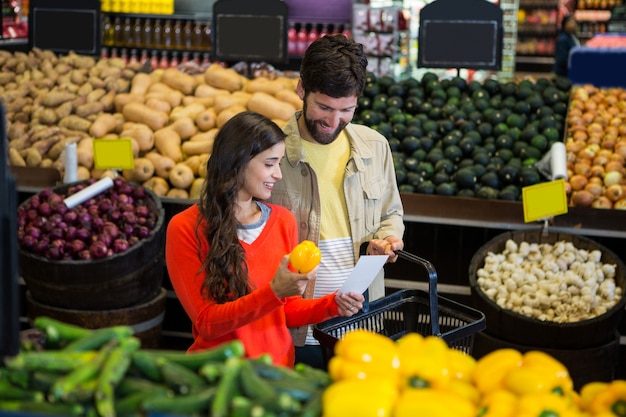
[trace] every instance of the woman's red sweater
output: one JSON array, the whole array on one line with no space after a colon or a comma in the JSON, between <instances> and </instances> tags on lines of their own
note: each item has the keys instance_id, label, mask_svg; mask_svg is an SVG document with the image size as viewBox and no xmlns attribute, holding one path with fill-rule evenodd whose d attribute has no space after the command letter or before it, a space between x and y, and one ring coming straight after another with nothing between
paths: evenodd
<instances>
[{"instance_id":1,"label":"woman's red sweater","mask_svg":"<svg viewBox=\"0 0 626 417\"><path fill-rule=\"evenodd\" d=\"M240 241L245 250L249 276L254 290L249 294L231 302L220 304L210 301L202 296L201 289L206 273L200 269L208 250L208 244L201 231L196 234L197 220L201 213L195 204L171 218L167 228L165 253L168 274L177 297L191 320L194 341L188 351L207 349L237 338L243 342L248 357L256 357L269 352L274 363L289 366L294 366L294 348L289 328L317 323L338 315L338 308L333 294L317 299L305 299L300 296L278 298L269 285L284 255L288 254L298 242L297 226L294 215L282 206L267 204L271 209L269 218L262 232L252 244ZM200 243L200 259L198 251Z\"/></svg>"}]
</instances>

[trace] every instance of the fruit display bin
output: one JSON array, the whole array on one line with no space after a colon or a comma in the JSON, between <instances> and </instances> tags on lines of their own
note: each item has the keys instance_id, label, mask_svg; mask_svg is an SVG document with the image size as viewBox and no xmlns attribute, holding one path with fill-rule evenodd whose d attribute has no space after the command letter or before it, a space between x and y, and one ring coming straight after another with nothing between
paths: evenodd
<instances>
[{"instance_id":1,"label":"fruit display bin","mask_svg":"<svg viewBox=\"0 0 626 417\"><path fill-rule=\"evenodd\" d=\"M396 251L400 258L421 264L429 272L429 292L418 290L402 290L366 304L362 311L349 318L334 318L314 326L313 335L320 342L327 360L333 356L335 343L351 330L359 328L370 330L396 340L408 333L415 332L425 336L434 335L442 338L449 346L471 354L475 335L486 328L485 315L480 311L437 294L437 272L429 261L403 251Z\"/></svg>"}]
</instances>

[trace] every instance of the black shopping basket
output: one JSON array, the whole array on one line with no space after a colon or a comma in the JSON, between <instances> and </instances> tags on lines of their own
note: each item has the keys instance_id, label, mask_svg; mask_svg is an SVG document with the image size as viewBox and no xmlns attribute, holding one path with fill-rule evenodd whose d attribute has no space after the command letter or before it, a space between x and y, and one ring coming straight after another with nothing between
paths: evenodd
<instances>
[{"instance_id":1,"label":"black shopping basket","mask_svg":"<svg viewBox=\"0 0 626 417\"><path fill-rule=\"evenodd\" d=\"M416 332L425 336L434 335L441 337L451 347L471 354L475 334L486 328L486 319L482 312L452 300L437 295L437 272L429 261L404 251L396 251L400 258L421 264L429 273L429 291L413 290L402 290L369 303L369 307L349 318L339 317L320 323L313 327L313 335L320 342L327 360L333 356L335 343L351 330L359 328L370 330L396 340L410 332Z\"/></svg>"}]
</instances>

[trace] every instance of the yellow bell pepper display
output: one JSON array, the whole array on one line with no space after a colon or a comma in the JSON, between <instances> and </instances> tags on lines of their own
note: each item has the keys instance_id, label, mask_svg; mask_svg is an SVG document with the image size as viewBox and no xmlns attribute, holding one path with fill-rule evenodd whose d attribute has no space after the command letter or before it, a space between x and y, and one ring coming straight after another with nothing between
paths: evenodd
<instances>
[{"instance_id":1,"label":"yellow bell pepper display","mask_svg":"<svg viewBox=\"0 0 626 417\"><path fill-rule=\"evenodd\" d=\"M546 352L532 350L524 353L512 348L496 349L477 360L460 350L451 348L439 337L408 333L396 341L371 331L357 329L348 332L335 346L335 356L329 361L329 374L334 381L326 390L322 399L323 417L334 417L351 415L385 417L591 417L626 417L626 381L594 382L584 385L578 393L574 389L573 382L566 366Z\"/></svg>"},{"instance_id":2,"label":"yellow bell pepper display","mask_svg":"<svg viewBox=\"0 0 626 417\"><path fill-rule=\"evenodd\" d=\"M584 385L581 389L581 408L592 417L626 417L626 380L614 380L606 383L598 382L592 382Z\"/></svg>"},{"instance_id":3,"label":"yellow bell pepper display","mask_svg":"<svg viewBox=\"0 0 626 417\"><path fill-rule=\"evenodd\" d=\"M298 272L305 274L309 272L321 262L321 252L314 242L308 240L304 240L294 247L290 254L289 259L290 265Z\"/></svg>"}]
</instances>

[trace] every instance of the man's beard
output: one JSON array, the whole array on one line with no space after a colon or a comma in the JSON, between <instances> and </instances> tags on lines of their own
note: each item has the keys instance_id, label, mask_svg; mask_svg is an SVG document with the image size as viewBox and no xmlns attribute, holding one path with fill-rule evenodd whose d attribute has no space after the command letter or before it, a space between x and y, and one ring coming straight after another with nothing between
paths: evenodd
<instances>
[{"instance_id":1,"label":"man's beard","mask_svg":"<svg viewBox=\"0 0 626 417\"><path fill-rule=\"evenodd\" d=\"M324 145L332 143L339 135L341 131L345 128L348 123L341 120L336 130L331 133L321 133L318 127L319 122L314 120L307 117L307 108L306 103L304 103L302 112L304 119L305 124L310 134L317 143Z\"/></svg>"}]
</instances>

